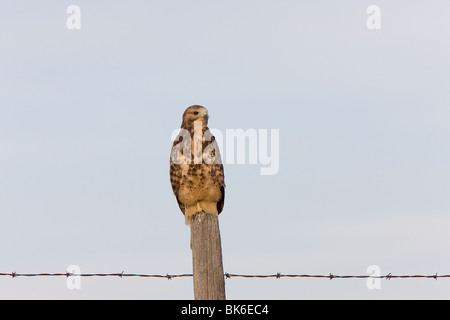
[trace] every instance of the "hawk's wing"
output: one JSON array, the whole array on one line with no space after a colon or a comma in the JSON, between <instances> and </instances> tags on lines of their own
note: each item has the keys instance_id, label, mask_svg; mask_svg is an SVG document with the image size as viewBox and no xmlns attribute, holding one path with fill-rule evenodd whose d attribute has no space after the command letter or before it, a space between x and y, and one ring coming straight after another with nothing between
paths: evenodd
<instances>
[{"instance_id":1,"label":"hawk's wing","mask_svg":"<svg viewBox=\"0 0 450 320\"><path fill-rule=\"evenodd\" d=\"M217 204L217 208L219 215L222 211L224 206L225 194L225 193L224 172L222 164L214 164L216 173L217 174L219 179L220 189L222 196L220 200Z\"/></svg>"},{"instance_id":2,"label":"hawk's wing","mask_svg":"<svg viewBox=\"0 0 450 320\"><path fill-rule=\"evenodd\" d=\"M179 201L179 196L178 196L181 184L182 170L180 165L176 164L173 160L175 156L173 153L177 151L177 148L175 148L178 144L182 142L183 138L180 134L175 140L173 143L171 154L170 163L170 179L173 192L176 198L181 211L185 214L185 207L183 203Z\"/></svg>"},{"instance_id":3,"label":"hawk's wing","mask_svg":"<svg viewBox=\"0 0 450 320\"><path fill-rule=\"evenodd\" d=\"M213 143L215 146L214 151L212 155L214 158L214 162L210 165L212 166L211 171L215 177L220 187L221 198L217 204L217 208L219 215L222 211L224 206L225 194L225 187L224 170L221 155L215 138L212 134L210 141L204 142L203 150L208 145Z\"/></svg>"}]
</instances>

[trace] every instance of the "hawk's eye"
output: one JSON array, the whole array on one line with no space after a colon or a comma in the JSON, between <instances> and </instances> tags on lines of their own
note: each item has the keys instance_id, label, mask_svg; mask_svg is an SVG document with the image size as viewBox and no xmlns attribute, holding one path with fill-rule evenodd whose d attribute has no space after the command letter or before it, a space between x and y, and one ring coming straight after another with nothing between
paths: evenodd
<instances>
[{"instance_id":1,"label":"hawk's eye","mask_svg":"<svg viewBox=\"0 0 450 320\"><path fill-rule=\"evenodd\" d=\"M192 114L197 115L200 113L196 111Z\"/></svg>"}]
</instances>

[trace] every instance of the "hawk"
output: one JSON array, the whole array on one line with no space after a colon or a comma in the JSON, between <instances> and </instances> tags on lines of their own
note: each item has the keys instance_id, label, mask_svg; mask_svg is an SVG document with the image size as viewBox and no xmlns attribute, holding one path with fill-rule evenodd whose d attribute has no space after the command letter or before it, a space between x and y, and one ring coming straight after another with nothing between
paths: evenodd
<instances>
[{"instance_id":1,"label":"hawk","mask_svg":"<svg viewBox=\"0 0 450 320\"><path fill-rule=\"evenodd\" d=\"M187 108L183 115L180 132L173 143L170 160L170 179L172 188L180 209L185 216L186 225L190 223L190 219L197 213L210 213L218 215L222 212L224 204L225 194L224 172L219 149L214 136L210 132L208 126L208 110L202 106L194 105Z\"/></svg>"}]
</instances>

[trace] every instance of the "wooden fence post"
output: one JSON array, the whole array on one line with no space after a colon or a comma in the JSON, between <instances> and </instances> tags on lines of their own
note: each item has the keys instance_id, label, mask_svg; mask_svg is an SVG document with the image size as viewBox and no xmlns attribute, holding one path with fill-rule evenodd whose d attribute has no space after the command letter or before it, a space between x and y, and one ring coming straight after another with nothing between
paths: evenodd
<instances>
[{"instance_id":1,"label":"wooden fence post","mask_svg":"<svg viewBox=\"0 0 450 320\"><path fill-rule=\"evenodd\" d=\"M221 244L218 217L217 215L208 213L198 213L193 216L190 221L191 231L191 246L193 262L193 273L194 295L195 300L225 300L225 284L223 268Z\"/></svg>"}]
</instances>

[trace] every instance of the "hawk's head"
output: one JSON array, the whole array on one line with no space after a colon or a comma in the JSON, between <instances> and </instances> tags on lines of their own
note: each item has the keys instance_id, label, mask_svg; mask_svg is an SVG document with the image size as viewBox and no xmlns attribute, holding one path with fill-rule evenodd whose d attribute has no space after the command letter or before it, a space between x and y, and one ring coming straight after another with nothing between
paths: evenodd
<instances>
[{"instance_id":1,"label":"hawk's head","mask_svg":"<svg viewBox=\"0 0 450 320\"><path fill-rule=\"evenodd\" d=\"M196 121L200 120L204 126L206 126L208 121L208 110L202 106L198 105L195 105L188 107L185 111L183 115L182 127L184 127L193 126L195 121Z\"/></svg>"}]
</instances>

